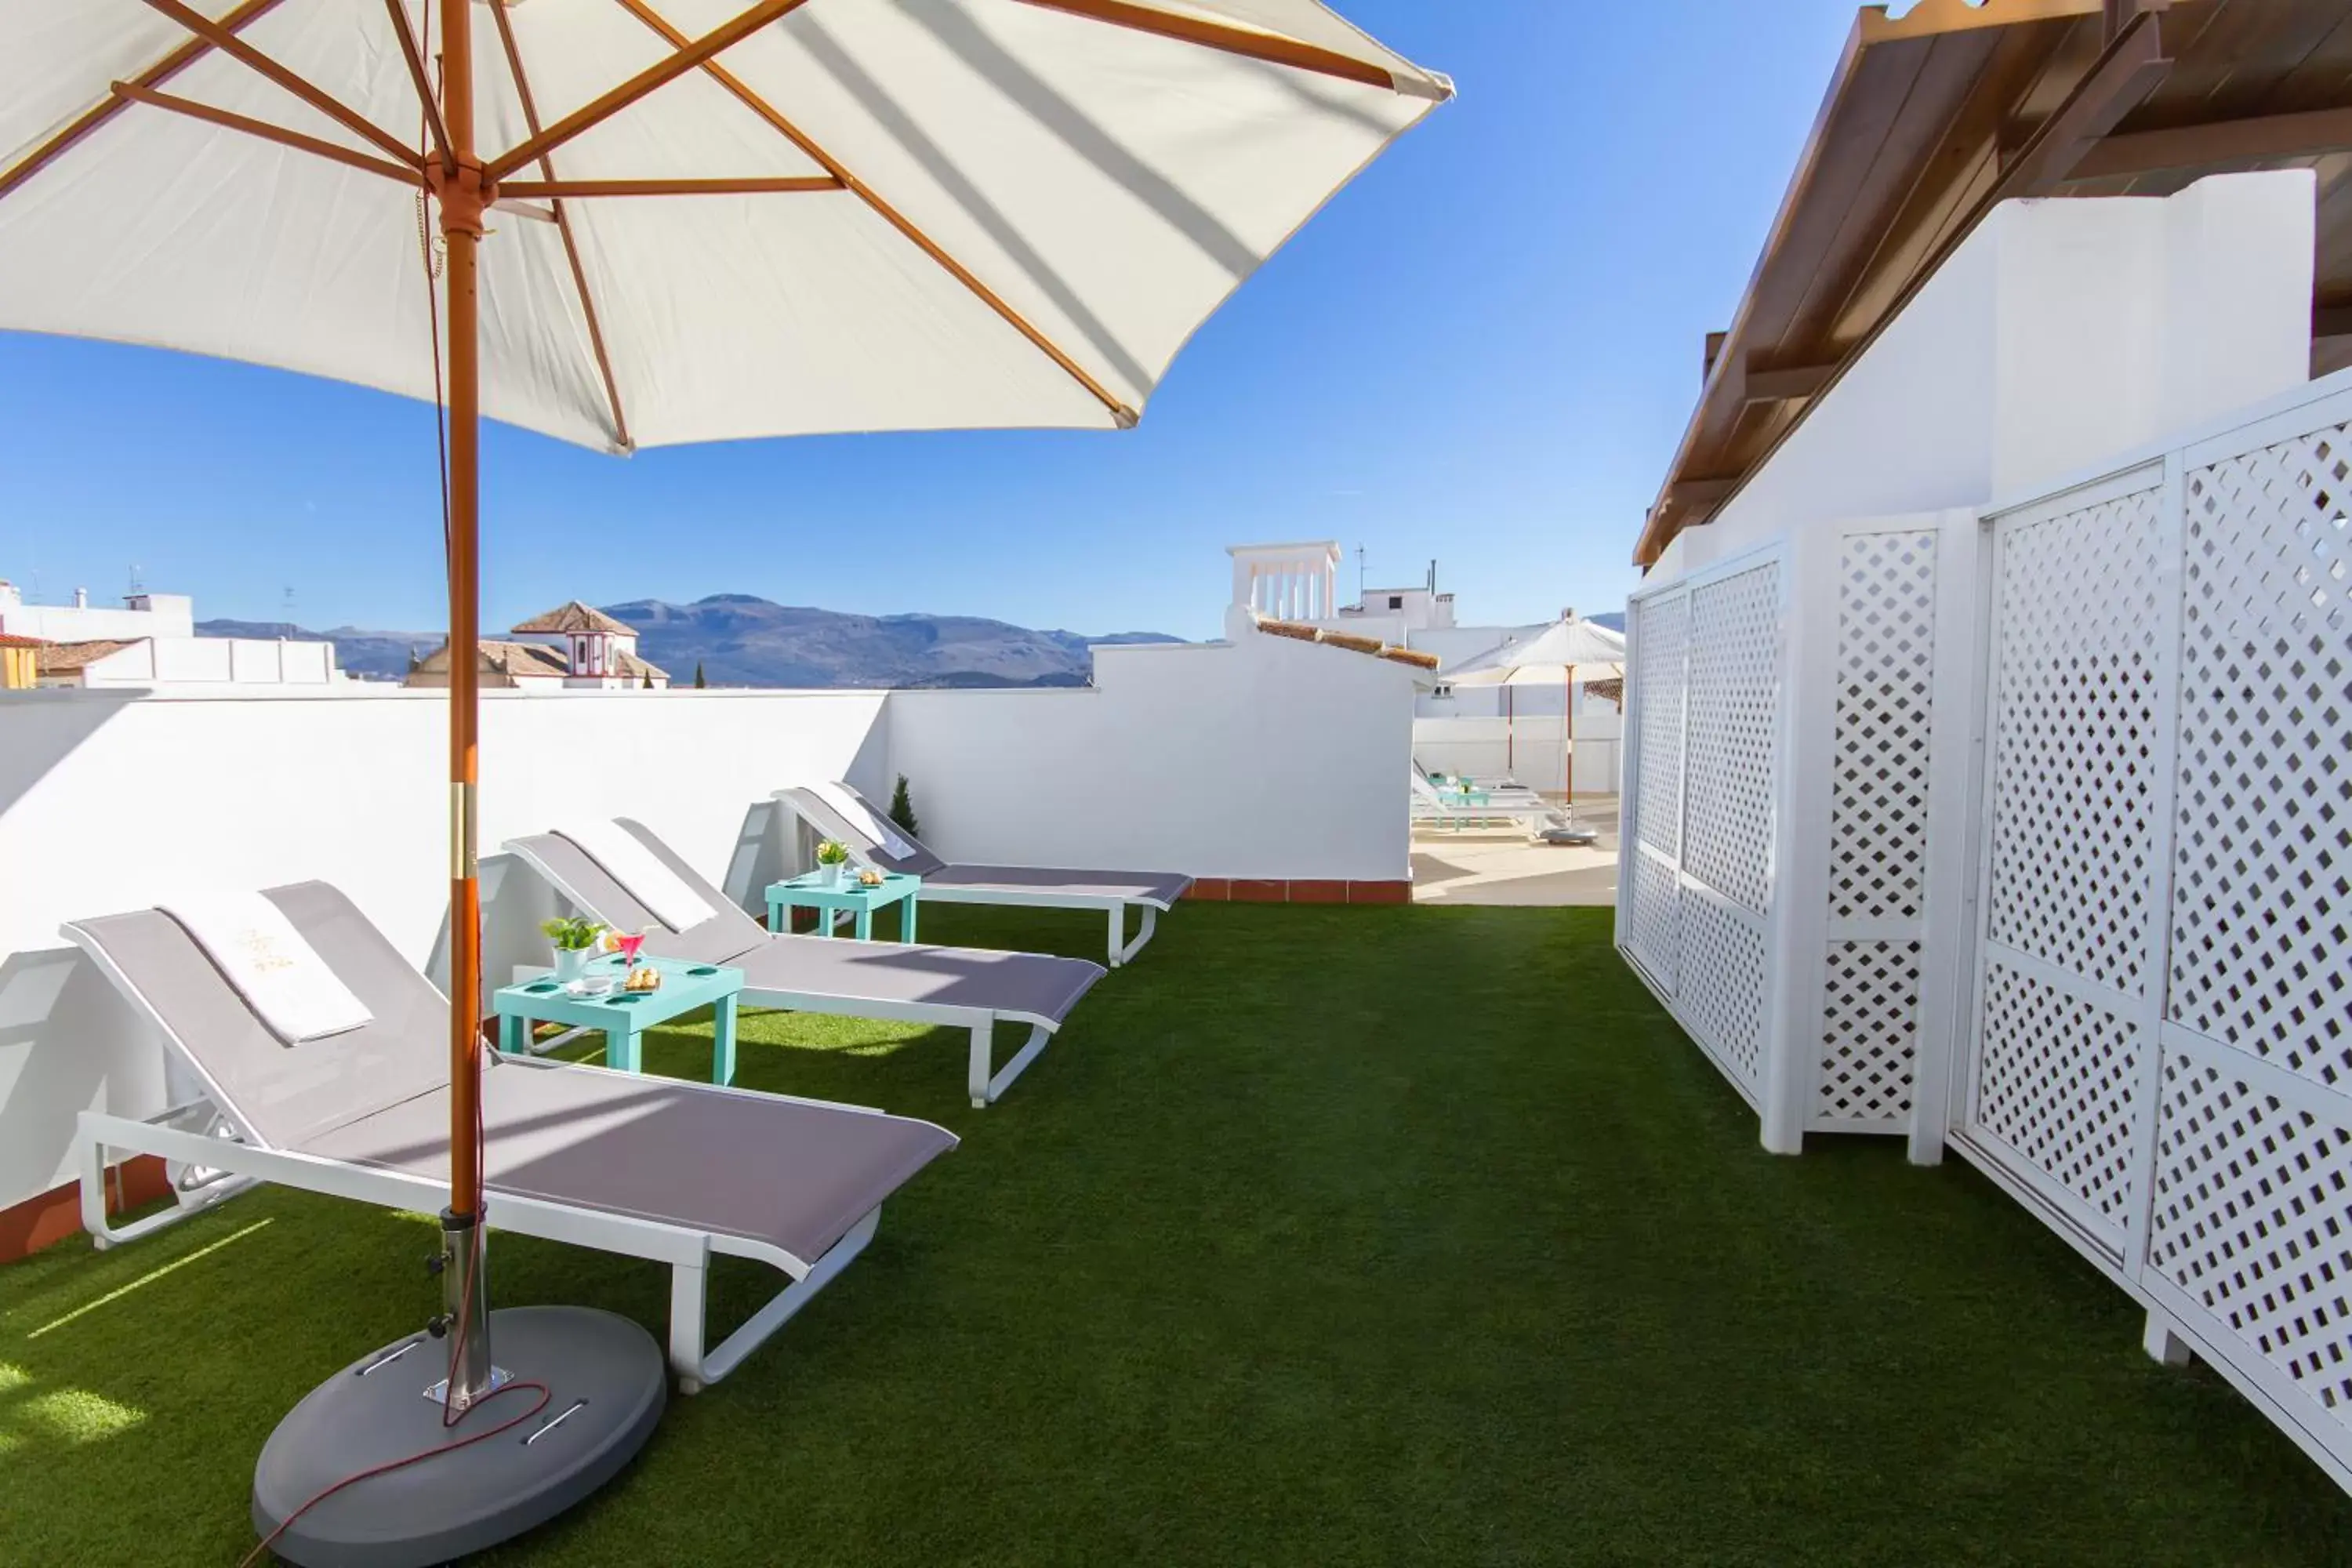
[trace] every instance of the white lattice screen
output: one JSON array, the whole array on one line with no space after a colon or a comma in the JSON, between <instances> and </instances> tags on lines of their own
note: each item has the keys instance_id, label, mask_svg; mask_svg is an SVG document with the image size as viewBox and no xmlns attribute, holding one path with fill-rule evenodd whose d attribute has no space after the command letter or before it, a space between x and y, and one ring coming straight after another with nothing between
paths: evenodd
<instances>
[{"instance_id":1,"label":"white lattice screen","mask_svg":"<svg viewBox=\"0 0 2352 1568\"><path fill-rule=\"evenodd\" d=\"M2352 1487L2352 377L2302 406L2170 454L2157 466L1995 519L1978 968L1954 1144L2042 1211L2346 1484Z\"/></svg>"},{"instance_id":2,"label":"white lattice screen","mask_svg":"<svg viewBox=\"0 0 2352 1568\"><path fill-rule=\"evenodd\" d=\"M1759 1087L1769 1023L1769 931L1773 893L1783 619L1780 564L1769 558L1636 600L1633 608L1631 682L1634 748L1626 815L1621 942L1670 1004L1687 1031L1752 1101Z\"/></svg>"},{"instance_id":3,"label":"white lattice screen","mask_svg":"<svg viewBox=\"0 0 2352 1568\"><path fill-rule=\"evenodd\" d=\"M1918 1028L1936 637L1937 531L1931 527L1850 532L1839 543L1834 752L1830 771L1829 932L1819 1070L1809 1125L1812 1131L1907 1132Z\"/></svg>"},{"instance_id":4,"label":"white lattice screen","mask_svg":"<svg viewBox=\"0 0 2352 1568\"><path fill-rule=\"evenodd\" d=\"M2159 734L2165 717L2160 643L2168 621L2158 606L2161 473L2146 473L2121 493L2010 515L1995 522L1990 683L1986 921L1979 955L1977 1058L1961 1113L1972 1147L2079 1226L2112 1269L2122 1269L2146 1195L2134 1173L2142 1111L2141 1068L2153 1048L2147 1006L2154 870L2159 836Z\"/></svg>"}]
</instances>

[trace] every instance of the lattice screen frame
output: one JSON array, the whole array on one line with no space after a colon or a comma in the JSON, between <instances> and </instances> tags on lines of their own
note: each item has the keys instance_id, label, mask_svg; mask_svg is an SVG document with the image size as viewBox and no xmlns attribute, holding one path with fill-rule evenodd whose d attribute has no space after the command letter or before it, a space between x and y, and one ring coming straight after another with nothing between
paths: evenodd
<instances>
[{"instance_id":1,"label":"lattice screen frame","mask_svg":"<svg viewBox=\"0 0 2352 1568\"><path fill-rule=\"evenodd\" d=\"M2352 837L2352 373L2341 373L2273 405L2272 411L2165 453L2159 479L2161 671L2143 952L2129 1021L2137 1047L2128 1173L2133 1182L2121 1245L2105 1245L1966 1125L1970 1099L1983 1077L1982 983L1967 996L1969 1027L1950 1068L1954 1145L2148 1308L2150 1352L2205 1359L2348 1490L2352 1483L2352 1057L2347 1057ZM2003 517L2075 507L2103 487L2146 486L2147 469L2102 477L2004 510ZM1988 826L1970 856L1988 875L1997 848ZM1977 898L1979 929L1991 923L1984 890ZM2063 1103L2036 1112L2063 1121Z\"/></svg>"},{"instance_id":2,"label":"lattice screen frame","mask_svg":"<svg viewBox=\"0 0 2352 1568\"><path fill-rule=\"evenodd\" d=\"M1631 596L1627 626L1629 675L1616 939L1621 952L1737 1091L1759 1111L1775 1093L1781 994L1775 871L1788 852L1780 838L1789 748L1784 706L1790 616L1786 541L1778 541ZM1697 728L1715 731L1727 763L1693 780L1694 708ZM1733 648L1769 650L1760 669L1706 641L1711 625ZM1721 837L1692 854L1694 813ZM1674 747L1672 765L1661 765L1660 745ZM1695 967L1683 960L1696 949L1705 960ZM1657 796L1668 787L1675 793L1671 806Z\"/></svg>"}]
</instances>

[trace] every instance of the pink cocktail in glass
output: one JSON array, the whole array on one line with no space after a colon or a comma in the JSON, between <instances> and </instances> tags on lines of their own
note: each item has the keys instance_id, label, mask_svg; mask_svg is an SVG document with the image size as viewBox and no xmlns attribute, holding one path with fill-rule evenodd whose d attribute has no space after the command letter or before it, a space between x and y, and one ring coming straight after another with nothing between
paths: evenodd
<instances>
[{"instance_id":1,"label":"pink cocktail in glass","mask_svg":"<svg viewBox=\"0 0 2352 1568\"><path fill-rule=\"evenodd\" d=\"M646 939L645 933L618 935L615 943L625 961L625 969L633 969L638 960L639 952Z\"/></svg>"}]
</instances>

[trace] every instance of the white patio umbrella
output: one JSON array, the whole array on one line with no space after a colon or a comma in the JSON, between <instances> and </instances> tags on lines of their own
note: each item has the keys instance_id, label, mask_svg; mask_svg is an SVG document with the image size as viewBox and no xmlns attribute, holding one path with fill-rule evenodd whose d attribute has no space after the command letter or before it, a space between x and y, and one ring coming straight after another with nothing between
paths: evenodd
<instances>
[{"instance_id":1,"label":"white patio umbrella","mask_svg":"<svg viewBox=\"0 0 2352 1568\"><path fill-rule=\"evenodd\" d=\"M1176 352L1208 314L1357 170L1452 90L1444 79L1411 65L1311 0L0 0L0 328L129 341L296 370L446 404L452 912L450 1297L457 1320L446 1401L459 1412L493 1389L478 1249L481 1178L474 1135L480 958L476 862L478 418L487 416L603 449L837 430L1132 426Z\"/></svg>"},{"instance_id":2,"label":"white patio umbrella","mask_svg":"<svg viewBox=\"0 0 2352 1568\"><path fill-rule=\"evenodd\" d=\"M1442 680L1455 687L1517 687L1559 683L1563 692L1564 738L1563 791L1568 801L1573 804L1573 687L1593 681L1622 679L1626 646L1623 635L1570 614L1526 641L1507 642L1474 658L1441 676ZM1507 733L1515 732L1515 711Z\"/></svg>"}]
</instances>

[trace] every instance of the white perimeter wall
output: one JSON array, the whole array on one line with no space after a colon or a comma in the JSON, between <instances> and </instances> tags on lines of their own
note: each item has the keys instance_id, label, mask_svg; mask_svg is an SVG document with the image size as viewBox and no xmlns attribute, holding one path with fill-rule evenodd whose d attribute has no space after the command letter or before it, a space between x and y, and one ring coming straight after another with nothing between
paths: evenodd
<instances>
[{"instance_id":1,"label":"white perimeter wall","mask_svg":"<svg viewBox=\"0 0 2352 1568\"><path fill-rule=\"evenodd\" d=\"M1214 876L1381 880L1405 877L1412 683L1404 668L1345 651L1252 636L1241 646L1100 650L1098 689L1034 692L580 691L484 693L481 793L486 972L494 984L545 956L535 925L555 908L544 888L494 849L505 838L599 815L637 816L748 905L784 867L786 837L767 801L779 786L837 776L880 795L898 770L915 778L928 837L957 858L1163 868ZM338 884L421 966L438 973L446 895L446 711L439 692L346 689L336 694L51 690L0 698L0 1207L61 1183L75 1113L87 1107L149 1116L166 1102L160 1047L57 931L63 921L150 905L184 888L268 886L315 877Z\"/></svg>"},{"instance_id":2,"label":"white perimeter wall","mask_svg":"<svg viewBox=\"0 0 2352 1568\"><path fill-rule=\"evenodd\" d=\"M967 862L1178 870L1214 878L1394 880L1409 875L1408 793L1414 672L1404 666L1339 648L1249 633L1232 643L1097 647L1093 689L895 692L888 708L890 772L908 774L927 843L942 855Z\"/></svg>"},{"instance_id":3,"label":"white perimeter wall","mask_svg":"<svg viewBox=\"0 0 2352 1568\"><path fill-rule=\"evenodd\" d=\"M1986 504L2302 384L2308 377L2316 176L2305 169L2209 177L2168 198L2054 199L2005 203L1961 246L1715 520L1681 535L1650 576L1654 584L1727 558L1798 525Z\"/></svg>"}]
</instances>

